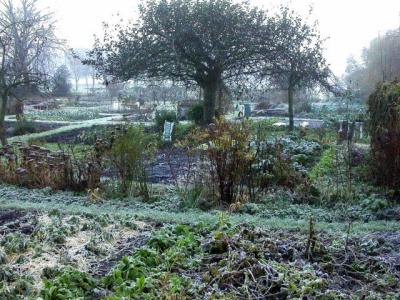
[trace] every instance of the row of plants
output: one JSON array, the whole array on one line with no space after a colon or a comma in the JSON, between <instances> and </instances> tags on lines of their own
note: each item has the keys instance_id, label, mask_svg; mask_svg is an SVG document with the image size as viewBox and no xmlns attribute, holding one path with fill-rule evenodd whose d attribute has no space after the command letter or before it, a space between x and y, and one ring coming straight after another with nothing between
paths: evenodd
<instances>
[{"instance_id":1,"label":"row of plants","mask_svg":"<svg viewBox=\"0 0 400 300\"><path fill-rule=\"evenodd\" d=\"M342 145L332 146L331 142L325 143L308 138L306 134L277 135L269 133L269 128L274 128L270 123L254 125L250 122L231 123L221 119L205 129L188 126L178 126L174 136L173 144L162 143L160 139L161 128L156 127L156 133L149 132L142 127L128 126L119 126L95 131L79 138L82 142L92 146L83 147L79 144L60 144L58 151L19 143L4 147L1 156L1 177L2 182L36 188L51 187L56 190L95 191L105 198L113 197L140 196L146 201L150 201L152 197L152 189L149 180L149 172L155 155L161 153L164 157L177 192L187 201L187 206L209 208L214 206L236 209L248 201L256 201L277 187L284 187L294 194L295 203L315 203L328 200L350 200L355 195L362 196L366 194L356 190L360 185L353 184L360 179L368 183L368 169L356 166L362 165L368 155ZM170 151L179 151L185 158L182 165L178 167L171 162Z\"/></svg>"},{"instance_id":2,"label":"row of plants","mask_svg":"<svg viewBox=\"0 0 400 300\"><path fill-rule=\"evenodd\" d=\"M63 109L45 110L41 111L35 110L26 111L24 114L25 117L30 120L36 120L57 121L83 121L96 119L100 118L99 109L80 109L76 108L72 109L69 109Z\"/></svg>"}]
</instances>

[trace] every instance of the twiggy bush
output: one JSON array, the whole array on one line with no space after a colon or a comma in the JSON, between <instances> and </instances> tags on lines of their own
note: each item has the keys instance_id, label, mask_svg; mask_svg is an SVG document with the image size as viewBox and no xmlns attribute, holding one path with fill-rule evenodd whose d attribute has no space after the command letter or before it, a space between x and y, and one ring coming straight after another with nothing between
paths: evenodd
<instances>
[{"instance_id":1,"label":"twiggy bush","mask_svg":"<svg viewBox=\"0 0 400 300\"><path fill-rule=\"evenodd\" d=\"M218 196L222 204L229 205L236 202L243 191L243 185L247 180L250 173L250 168L253 160L253 156L250 150L250 146L251 130L250 126L247 122L239 123L229 123L222 119L218 119L215 123L210 125L207 129L198 134L199 141L205 146L205 150L203 158L204 162L210 177L210 184L215 187Z\"/></svg>"}]
</instances>

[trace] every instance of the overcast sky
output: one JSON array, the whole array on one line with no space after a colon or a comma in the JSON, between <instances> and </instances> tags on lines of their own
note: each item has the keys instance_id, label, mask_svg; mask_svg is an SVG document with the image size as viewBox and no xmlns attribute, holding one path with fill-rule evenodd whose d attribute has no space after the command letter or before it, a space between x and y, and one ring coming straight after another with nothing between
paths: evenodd
<instances>
[{"instance_id":1,"label":"overcast sky","mask_svg":"<svg viewBox=\"0 0 400 300\"><path fill-rule=\"evenodd\" d=\"M330 39L325 43L326 49L326 56L332 68L337 75L341 75L345 69L347 58L351 55L359 56L362 49L368 45L370 40L379 34L383 33L389 29L400 28L400 0L292 0L290 5L301 13L306 13L311 4L314 8L313 17L319 21L321 34ZM137 4L141 1L137 0L40 0L42 5L53 11L58 22L58 31L61 37L67 40L71 48L90 48L93 44L93 35L102 33L102 21L117 21L116 14L118 13L125 18L134 18L137 14ZM262 6L267 9L273 9L282 3L288 3L288 0L249 0L252 4Z\"/></svg>"}]
</instances>

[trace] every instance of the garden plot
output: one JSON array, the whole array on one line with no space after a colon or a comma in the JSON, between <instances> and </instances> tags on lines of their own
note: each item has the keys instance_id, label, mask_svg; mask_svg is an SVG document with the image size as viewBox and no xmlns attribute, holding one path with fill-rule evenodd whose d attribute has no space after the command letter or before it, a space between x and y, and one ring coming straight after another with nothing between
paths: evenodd
<instances>
[{"instance_id":1,"label":"garden plot","mask_svg":"<svg viewBox=\"0 0 400 300\"><path fill-rule=\"evenodd\" d=\"M60 127L55 129L42 132L38 133L34 133L16 137L9 139L9 143L18 141L25 142L32 140L37 140L52 136L54 136L76 130L85 129L100 125L112 125L124 123L119 116L110 116L107 117L79 122L75 122L69 125Z\"/></svg>"},{"instance_id":2,"label":"garden plot","mask_svg":"<svg viewBox=\"0 0 400 300\"><path fill-rule=\"evenodd\" d=\"M318 299L347 299L365 297L369 299L396 299L400 292L398 285L400 262L397 255L398 231L350 237L336 233L327 233L316 230L311 219L304 232L280 230L266 230L247 224L234 224L227 215L221 214L215 221L190 225L176 224L165 224L160 228L155 228L145 223L129 218L117 218L110 215L64 214L54 210L48 212L4 210L0 214L0 227L1 231L0 248L0 295L1 299L21 299L41 297L45 299L268 299L298 299L303 297Z\"/></svg>"},{"instance_id":3,"label":"garden plot","mask_svg":"<svg viewBox=\"0 0 400 300\"><path fill-rule=\"evenodd\" d=\"M48 122L29 122L30 127L37 133L44 132L62 127L64 124L60 123ZM13 121L9 121L5 122L6 135L9 138L15 136L23 135L25 134L24 129L25 128L19 129L17 122Z\"/></svg>"},{"instance_id":4,"label":"garden plot","mask_svg":"<svg viewBox=\"0 0 400 300\"><path fill-rule=\"evenodd\" d=\"M55 270L71 265L79 271L87 272L93 275L107 273L122 256L131 254L134 249L144 243L151 228L148 224L133 219L113 218L107 215L92 216L88 215L66 215L54 210L48 213L35 211L3 210L0 213L0 276L2 280L0 287L0 296L7 290L21 291L21 285L26 288L24 294L34 295L44 287L44 283L42 279ZM19 293L15 292L15 296Z\"/></svg>"}]
</instances>

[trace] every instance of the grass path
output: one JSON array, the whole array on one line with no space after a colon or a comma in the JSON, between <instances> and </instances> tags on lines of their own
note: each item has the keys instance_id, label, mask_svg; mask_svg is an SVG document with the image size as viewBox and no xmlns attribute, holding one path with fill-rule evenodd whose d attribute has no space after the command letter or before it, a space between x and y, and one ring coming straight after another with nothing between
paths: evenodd
<instances>
[{"instance_id":1,"label":"grass path","mask_svg":"<svg viewBox=\"0 0 400 300\"><path fill-rule=\"evenodd\" d=\"M120 124L121 121L116 120L122 116L112 116L106 117L96 119L77 122L69 122L68 125L42 132L13 137L8 139L8 143L17 142L27 142L31 140L39 139L55 135L68 132L79 129L88 128L99 125L109 125ZM46 123L52 123L51 121Z\"/></svg>"}]
</instances>

